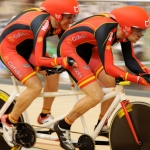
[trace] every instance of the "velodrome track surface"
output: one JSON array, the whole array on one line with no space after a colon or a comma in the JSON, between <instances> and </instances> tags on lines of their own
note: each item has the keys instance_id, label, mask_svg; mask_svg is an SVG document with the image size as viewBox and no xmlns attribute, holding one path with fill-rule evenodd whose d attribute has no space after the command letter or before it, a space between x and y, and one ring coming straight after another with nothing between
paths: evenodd
<instances>
[{"instance_id":1,"label":"velodrome track surface","mask_svg":"<svg viewBox=\"0 0 150 150\"><path fill-rule=\"evenodd\" d=\"M52 114L56 117L60 116L69 112L75 103L76 102L73 96L65 96L61 97L56 97L52 109ZM37 98L31 105L27 110L29 116L30 122L33 125L38 125L36 121L37 117L41 110L42 106L42 98ZM101 107L97 105L97 106L88 111L85 115L85 118L90 135L91 134L92 134L94 126L96 124L99 113L99 107ZM59 142L55 142L46 140L37 139L37 141L34 148L31 148L31 150L40 150L38 149L47 150L62 150L59 145ZM140 97L138 96L139 92L130 90L126 93L132 93L132 95L131 97L131 95L127 95L127 98L131 100L129 101L141 101L145 102L150 103L149 93L143 91L144 95L148 97L142 97L140 94ZM11 94L13 90L13 86L10 84L9 83L5 84L4 83L5 80L0 79L0 89L4 90L5 91L9 94ZM72 131L80 132L82 133L83 131L80 120L79 118L74 124L72 127ZM110 147L108 146L96 146L96 150L110 150ZM73 140L74 139L77 140L80 135L72 133L71 135ZM23 91L25 87L23 86L18 86L20 87L20 91ZM69 90L65 87L61 86L60 91L64 91L61 89L65 89ZM98 137L98 139L107 140L106 138L102 137ZM28 150L24 148L23 148L20 150ZM111 119L110 117L109 122L110 124ZM137 95L135 96L134 97L133 95ZM140 93L142 93L141 90ZM81 97L83 96L78 96Z\"/></svg>"}]
</instances>

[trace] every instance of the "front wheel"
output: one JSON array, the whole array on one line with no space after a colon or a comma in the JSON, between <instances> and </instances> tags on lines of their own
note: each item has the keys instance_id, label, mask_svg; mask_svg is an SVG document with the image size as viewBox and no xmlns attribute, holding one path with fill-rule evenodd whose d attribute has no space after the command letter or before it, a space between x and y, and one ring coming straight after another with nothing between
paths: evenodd
<instances>
[{"instance_id":1,"label":"front wheel","mask_svg":"<svg viewBox=\"0 0 150 150\"><path fill-rule=\"evenodd\" d=\"M8 94L5 92L1 90L0 91L0 110L4 104L8 99L9 98L9 94ZM2 150L12 150L13 148L9 146L5 141L3 137L3 135L4 134L0 133L0 147L4 149ZM6 114L9 114L13 108L15 103L15 100L9 107L6 112ZM18 122L24 122L23 116L21 115ZM21 150L21 147L17 147L19 148L14 148L16 150ZM0 127L2 130L2 124L0 120Z\"/></svg>"},{"instance_id":2,"label":"front wheel","mask_svg":"<svg viewBox=\"0 0 150 150\"><path fill-rule=\"evenodd\" d=\"M109 138L110 140L110 146L112 150L149 150L150 148L150 115L149 117L150 111L150 104L145 103L141 102L132 102L134 103L129 103L126 107L132 122L135 129L135 131L138 137L141 142L141 144L140 146L136 143L129 126L128 124L122 108L119 109L114 116L111 123L110 130Z\"/></svg>"}]
</instances>

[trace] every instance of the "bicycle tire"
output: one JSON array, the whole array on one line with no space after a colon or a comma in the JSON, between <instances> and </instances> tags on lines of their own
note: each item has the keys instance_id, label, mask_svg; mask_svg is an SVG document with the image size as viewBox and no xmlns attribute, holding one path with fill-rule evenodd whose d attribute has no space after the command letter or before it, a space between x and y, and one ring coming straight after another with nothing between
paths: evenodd
<instances>
[{"instance_id":1,"label":"bicycle tire","mask_svg":"<svg viewBox=\"0 0 150 150\"><path fill-rule=\"evenodd\" d=\"M5 92L2 90L0 90L0 109L1 109L5 102L6 102L10 95ZM9 146L5 141L3 137L3 135L4 134L0 133L0 147L4 149L5 150L10 150L13 148ZM15 102L15 100L9 107L6 112L6 114L10 113L14 106ZM23 116L21 115L18 122L24 122ZM14 150L21 150L21 147L19 147ZM2 124L0 120L0 128L2 128Z\"/></svg>"},{"instance_id":2,"label":"bicycle tire","mask_svg":"<svg viewBox=\"0 0 150 150\"><path fill-rule=\"evenodd\" d=\"M112 120L110 127L109 140L110 138L110 146L111 150L146 150L150 149L150 117L147 116L150 114L150 104L141 102L134 102L129 104L126 107L128 111L130 117L138 137L142 142L142 145L140 146L136 143L129 126L127 122L126 118L122 109L121 107L115 114Z\"/></svg>"}]
</instances>

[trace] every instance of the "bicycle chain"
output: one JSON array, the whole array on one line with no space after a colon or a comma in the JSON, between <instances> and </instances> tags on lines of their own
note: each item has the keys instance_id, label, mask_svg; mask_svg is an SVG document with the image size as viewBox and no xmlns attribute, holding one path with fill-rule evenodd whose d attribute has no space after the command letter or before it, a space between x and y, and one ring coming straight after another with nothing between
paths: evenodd
<instances>
[{"instance_id":1,"label":"bicycle chain","mask_svg":"<svg viewBox=\"0 0 150 150\"><path fill-rule=\"evenodd\" d=\"M93 138L89 135L84 133L72 131L69 132L79 134L83 135L86 135L90 137L93 142L95 148L95 140L93 140ZM52 128L38 126L36 125L31 125L32 127L44 129L50 129ZM48 149L44 149L38 148L42 150L46 150ZM36 147L35 146L35 148L36 148Z\"/></svg>"},{"instance_id":2,"label":"bicycle chain","mask_svg":"<svg viewBox=\"0 0 150 150\"><path fill-rule=\"evenodd\" d=\"M50 129L52 128L38 126L36 125L31 125L32 127L44 129ZM86 134L81 132L70 131L71 133L82 134Z\"/></svg>"}]
</instances>

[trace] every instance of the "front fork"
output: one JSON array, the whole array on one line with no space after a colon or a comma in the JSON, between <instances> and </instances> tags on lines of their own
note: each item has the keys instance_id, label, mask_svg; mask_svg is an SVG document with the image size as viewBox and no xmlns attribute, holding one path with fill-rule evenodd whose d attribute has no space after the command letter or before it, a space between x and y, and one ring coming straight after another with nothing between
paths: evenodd
<instances>
[{"instance_id":1,"label":"front fork","mask_svg":"<svg viewBox=\"0 0 150 150\"><path fill-rule=\"evenodd\" d=\"M121 105L123 110L128 123L130 128L135 140L138 145L141 145L141 143L138 138L134 127L128 112L126 108L126 105L130 103L129 100L125 100L121 102Z\"/></svg>"}]
</instances>

